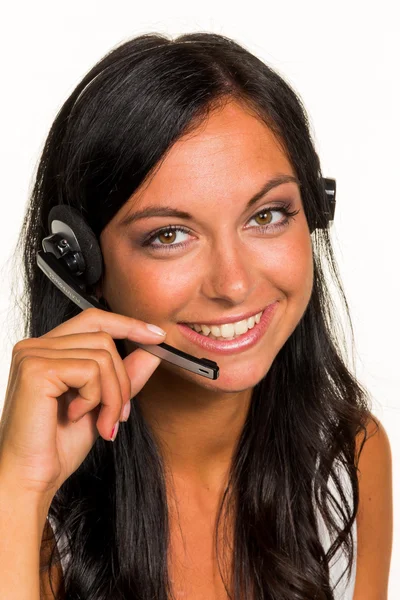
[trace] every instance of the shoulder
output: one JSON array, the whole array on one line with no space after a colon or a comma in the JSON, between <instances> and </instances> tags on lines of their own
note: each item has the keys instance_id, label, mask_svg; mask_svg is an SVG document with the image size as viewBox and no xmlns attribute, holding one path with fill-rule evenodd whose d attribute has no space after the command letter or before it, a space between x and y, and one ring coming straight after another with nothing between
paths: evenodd
<instances>
[{"instance_id":1,"label":"shoulder","mask_svg":"<svg viewBox=\"0 0 400 600\"><path fill-rule=\"evenodd\" d=\"M356 438L356 459L360 451L358 462L359 500L359 506L356 519L357 523L357 563L355 587L353 600L386 600L392 547L393 514L392 497L392 459L390 443L385 428L375 415L371 415L366 426L367 434L363 445L364 435L363 430Z\"/></svg>"}]
</instances>

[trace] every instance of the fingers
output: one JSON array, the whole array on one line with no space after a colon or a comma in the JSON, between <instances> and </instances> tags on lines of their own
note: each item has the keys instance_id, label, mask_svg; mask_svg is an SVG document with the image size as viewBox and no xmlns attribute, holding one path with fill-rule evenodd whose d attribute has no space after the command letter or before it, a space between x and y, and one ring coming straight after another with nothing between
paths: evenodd
<instances>
[{"instance_id":1,"label":"fingers","mask_svg":"<svg viewBox=\"0 0 400 600\"><path fill-rule=\"evenodd\" d=\"M39 338L49 338L73 334L75 333L103 331L108 333L114 339L122 339L126 338L150 344L163 342L165 336L155 333L148 329L145 322L126 316L95 308L89 308L72 318L58 326Z\"/></svg>"},{"instance_id":2,"label":"fingers","mask_svg":"<svg viewBox=\"0 0 400 600\"><path fill-rule=\"evenodd\" d=\"M137 395L138 393L144 386L161 362L161 358L149 353L139 347L122 360L131 382L131 398Z\"/></svg>"},{"instance_id":3,"label":"fingers","mask_svg":"<svg viewBox=\"0 0 400 600\"><path fill-rule=\"evenodd\" d=\"M40 338L31 338L15 349L13 358L15 375L24 380L19 371L20 364L26 363L26 358L46 358L55 362L48 364L45 373L38 367L29 371L29 375L25 377L26 386L32 388L34 377L40 381L41 395L44 391L49 396L57 398L68 393L68 397L72 399L67 409L67 418L71 421L77 421L97 406L101 405L96 424L99 434L105 439L109 440L114 426L122 417L122 411L127 402L141 390L160 363L161 359L139 348L122 360L113 343L107 351L98 345L104 338L104 332L90 334L79 334L44 340ZM77 371L83 371L84 381L83 388L77 384L82 381ZM68 386L77 389L77 393L71 394ZM85 344L85 348L75 348L76 343ZM97 383L89 385L89 376ZM53 386L49 387L49 381L53 382Z\"/></svg>"},{"instance_id":4,"label":"fingers","mask_svg":"<svg viewBox=\"0 0 400 600\"><path fill-rule=\"evenodd\" d=\"M135 364L135 370L131 370L128 374L123 361L116 348L114 339L129 339L146 344L162 343L166 336L158 334L148 328L145 322L111 312L94 308L86 310L55 328L39 338L30 338L22 340L14 346L12 359L13 363L17 361L21 351L28 349L43 348L54 350L87 348L102 349L110 355L119 384L119 393L114 392L114 410L106 409L100 413L98 424L101 436L105 423L109 423L111 416L115 417L115 411L119 406L119 417L115 419L114 423L118 420L127 420L130 409L130 400L146 382L146 373L150 376L160 363L160 359L142 350L139 355L141 359L132 359L129 364ZM75 403L71 410L79 411L80 403ZM15 380L17 369L11 369ZM107 360L106 355L101 359L103 363ZM102 382L102 386L107 386L107 382ZM135 355L139 348L131 354Z\"/></svg>"},{"instance_id":5,"label":"fingers","mask_svg":"<svg viewBox=\"0 0 400 600\"><path fill-rule=\"evenodd\" d=\"M118 379L122 398L122 404L126 404L131 399L131 383L123 363L122 359L117 350L114 341L109 333L101 331L87 334L72 334L48 339L43 337L26 339L18 348L18 343L14 349L14 360L18 359L19 351L28 349L32 352L37 348L46 348L51 350L74 349L102 349L107 352L111 360Z\"/></svg>"},{"instance_id":6,"label":"fingers","mask_svg":"<svg viewBox=\"0 0 400 600\"><path fill-rule=\"evenodd\" d=\"M119 381L110 355L106 350L75 349L60 349L30 348L20 352L18 369L20 383L26 391L26 398L28 403L42 397L54 399L54 411L57 412L57 399L62 395L68 393L72 399L67 407L67 419L75 422L101 404L101 408L96 424L100 435L108 440L113 426L120 417L122 406L122 399ZM34 407L24 405L24 410L29 410ZM78 391L73 395L71 388ZM44 363L41 359L46 359Z\"/></svg>"},{"instance_id":7,"label":"fingers","mask_svg":"<svg viewBox=\"0 0 400 600\"><path fill-rule=\"evenodd\" d=\"M107 311L92 308L84 311L40 337L20 340L13 348L10 372L0 426L0 451L3 466L28 490L46 494L58 488L82 463L99 434L108 441L119 422L124 405L130 408L130 398L139 392L162 360L139 347L122 361L113 339L127 339L144 344L157 344L165 340L165 335L158 335L149 329L146 323Z\"/></svg>"}]
</instances>

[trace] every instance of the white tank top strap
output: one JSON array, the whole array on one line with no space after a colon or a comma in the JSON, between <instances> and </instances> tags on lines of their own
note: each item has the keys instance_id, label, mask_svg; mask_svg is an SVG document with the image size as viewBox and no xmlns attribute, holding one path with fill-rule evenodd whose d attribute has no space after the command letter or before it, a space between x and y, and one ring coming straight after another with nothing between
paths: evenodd
<instances>
[{"instance_id":1,"label":"white tank top strap","mask_svg":"<svg viewBox=\"0 0 400 600\"><path fill-rule=\"evenodd\" d=\"M351 577L347 584L348 573L338 582L347 565L347 559L342 546L331 560L330 567L330 583L334 592L334 596L335 600L352 600L354 592L356 569L357 545L357 532L356 521L354 521L351 531L352 531L354 542L354 554ZM350 479L347 472L341 463L336 463L335 470L343 486L346 497L351 507L353 504L353 497ZM334 539L330 540L329 533L321 514L315 505L320 541L326 553ZM340 497L331 477L328 478L328 486L332 494L340 505ZM337 523L339 518L337 514Z\"/></svg>"},{"instance_id":2,"label":"white tank top strap","mask_svg":"<svg viewBox=\"0 0 400 600\"><path fill-rule=\"evenodd\" d=\"M60 555L61 561L61 565L64 576L65 574L67 565L68 565L71 556L69 552L64 556L63 555L64 551L69 547L68 540L66 535L62 535L57 544L57 548ZM55 532L55 527L56 525L54 519L49 516L47 517L54 532Z\"/></svg>"}]
</instances>

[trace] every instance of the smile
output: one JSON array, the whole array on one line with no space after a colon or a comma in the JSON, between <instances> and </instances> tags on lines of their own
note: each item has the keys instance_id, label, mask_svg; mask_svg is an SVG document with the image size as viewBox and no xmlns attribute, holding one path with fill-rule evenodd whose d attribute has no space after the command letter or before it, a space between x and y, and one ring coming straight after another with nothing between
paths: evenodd
<instances>
[{"instance_id":1,"label":"smile","mask_svg":"<svg viewBox=\"0 0 400 600\"><path fill-rule=\"evenodd\" d=\"M209 337L211 339L215 339L230 340L235 339L239 336L246 333L250 329L260 322L263 311L262 311L247 319L232 323L218 325L196 324L188 324L189 327L202 335Z\"/></svg>"},{"instance_id":2,"label":"smile","mask_svg":"<svg viewBox=\"0 0 400 600\"><path fill-rule=\"evenodd\" d=\"M262 338L274 316L280 302L276 301L269 305L261 312L245 320L234 323L218 325L192 324L178 323L177 325L182 334L191 342L199 346L210 353L216 353L226 355L234 354L252 347Z\"/></svg>"}]
</instances>

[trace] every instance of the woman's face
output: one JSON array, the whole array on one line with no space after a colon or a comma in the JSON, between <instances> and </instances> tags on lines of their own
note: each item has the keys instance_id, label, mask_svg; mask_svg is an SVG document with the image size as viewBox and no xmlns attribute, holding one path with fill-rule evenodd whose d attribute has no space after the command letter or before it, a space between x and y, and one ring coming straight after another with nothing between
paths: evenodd
<instances>
[{"instance_id":1,"label":"woman's face","mask_svg":"<svg viewBox=\"0 0 400 600\"><path fill-rule=\"evenodd\" d=\"M313 282L312 246L299 188L296 182L287 182L273 188L248 207L249 200L270 180L279 176L295 176L293 169L269 128L234 101L217 111L194 132L175 143L151 180L131 197L102 232L100 239L105 268L102 292L113 311L158 325L167 332L166 343L192 355L217 361L220 369L218 380L210 380L163 361L152 377L162 370L163 378L174 375L208 389L233 392L252 388L265 376L277 354L296 327L310 300ZM244 314L256 314L273 302L277 303L270 325L254 346L228 355L206 350L182 334L178 323L203 324ZM124 219L150 207L161 209L167 206L192 216L148 216L123 225ZM278 208L285 204L298 213L284 224L286 216ZM186 231L164 231L169 225L183 227ZM128 353L136 348L126 340Z\"/></svg>"}]
</instances>

